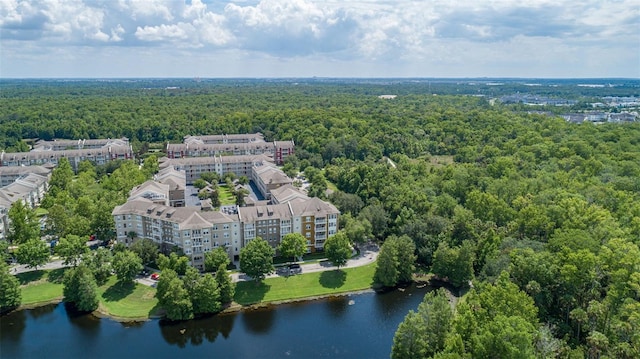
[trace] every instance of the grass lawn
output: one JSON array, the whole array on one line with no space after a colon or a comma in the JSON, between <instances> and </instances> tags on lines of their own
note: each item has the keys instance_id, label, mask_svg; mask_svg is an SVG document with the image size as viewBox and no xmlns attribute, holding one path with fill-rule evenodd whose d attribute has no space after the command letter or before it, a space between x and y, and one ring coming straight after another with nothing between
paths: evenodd
<instances>
[{"instance_id":1,"label":"grass lawn","mask_svg":"<svg viewBox=\"0 0 640 359\"><path fill-rule=\"evenodd\" d=\"M286 277L269 278L257 285L255 281L237 282L234 300L237 304L248 305L263 302L268 302L317 296L368 289L372 286L375 262L366 266L321 272L303 274Z\"/></svg>"},{"instance_id":2,"label":"grass lawn","mask_svg":"<svg viewBox=\"0 0 640 359\"><path fill-rule=\"evenodd\" d=\"M231 191L232 190L225 185L220 185L218 186L219 198L221 205L230 205L235 204L235 198Z\"/></svg>"},{"instance_id":3,"label":"grass lawn","mask_svg":"<svg viewBox=\"0 0 640 359\"><path fill-rule=\"evenodd\" d=\"M21 286L22 300L22 305L30 305L58 300L62 299L63 295L63 290L62 277L64 274L64 269L58 269L49 271L40 270L18 274L16 277L19 281Z\"/></svg>"},{"instance_id":4,"label":"grass lawn","mask_svg":"<svg viewBox=\"0 0 640 359\"><path fill-rule=\"evenodd\" d=\"M145 318L156 313L158 305L158 301L154 296L157 289L137 283L124 284L117 282L116 276L112 276L105 285L98 287L98 294L100 301L100 308L105 312L110 315L122 318Z\"/></svg>"}]
</instances>

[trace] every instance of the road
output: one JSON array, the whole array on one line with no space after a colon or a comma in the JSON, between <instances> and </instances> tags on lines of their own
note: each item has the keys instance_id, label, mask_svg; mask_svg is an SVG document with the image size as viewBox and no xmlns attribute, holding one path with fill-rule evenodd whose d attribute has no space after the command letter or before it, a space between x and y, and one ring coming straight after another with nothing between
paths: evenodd
<instances>
[{"instance_id":1,"label":"road","mask_svg":"<svg viewBox=\"0 0 640 359\"><path fill-rule=\"evenodd\" d=\"M69 266L63 264L63 260L55 259L42 266L38 266L38 270L46 269L48 270L61 268ZM19 264L14 264L10 266L10 274L17 274L37 270L34 268L29 268L25 265Z\"/></svg>"},{"instance_id":2,"label":"road","mask_svg":"<svg viewBox=\"0 0 640 359\"><path fill-rule=\"evenodd\" d=\"M361 254L356 257L349 259L343 268L352 268L366 265L375 261L378 255L379 247L371 245L361 251ZM334 270L338 268L332 265L327 261L305 264L301 263L300 269L295 272L295 274L308 273ZM40 269L48 269L48 270L61 268L67 266L63 264L63 260L57 259L37 268ZM24 265L13 264L10 270L11 274L17 274L36 270L33 268L28 268ZM232 281L237 282L251 280L251 278L243 273L235 272L231 274ZM157 281L152 280L147 276L141 276L135 279L139 283L150 286L155 286ZM280 267L277 272L267 276L267 278L274 277L289 275L287 267Z\"/></svg>"}]
</instances>

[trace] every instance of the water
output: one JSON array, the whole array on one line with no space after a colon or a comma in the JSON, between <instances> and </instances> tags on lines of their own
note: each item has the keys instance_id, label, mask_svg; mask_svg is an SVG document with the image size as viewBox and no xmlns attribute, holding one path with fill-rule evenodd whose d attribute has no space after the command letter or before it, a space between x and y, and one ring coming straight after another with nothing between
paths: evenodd
<instances>
[{"instance_id":1,"label":"water","mask_svg":"<svg viewBox=\"0 0 640 359\"><path fill-rule=\"evenodd\" d=\"M393 336L397 327L409 310L416 309L428 289L411 287L402 292L398 291L384 294L368 293L279 306L171 324L156 320L138 323L121 323L88 315L78 315L62 304L15 312L0 318L0 358L130 358L199 357L246 358L389 358Z\"/></svg>"}]
</instances>

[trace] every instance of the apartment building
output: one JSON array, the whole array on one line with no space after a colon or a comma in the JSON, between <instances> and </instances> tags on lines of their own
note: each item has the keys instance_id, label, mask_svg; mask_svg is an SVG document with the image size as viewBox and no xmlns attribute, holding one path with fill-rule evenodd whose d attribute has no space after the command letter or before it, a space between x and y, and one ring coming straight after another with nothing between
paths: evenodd
<instances>
[{"instance_id":1,"label":"apartment building","mask_svg":"<svg viewBox=\"0 0 640 359\"><path fill-rule=\"evenodd\" d=\"M260 133L255 133L251 134L230 134L214 135L192 136L190 135L184 136L183 141L184 144L226 144L243 143L260 142L264 142L264 136Z\"/></svg>"},{"instance_id":2,"label":"apartment building","mask_svg":"<svg viewBox=\"0 0 640 359\"><path fill-rule=\"evenodd\" d=\"M199 269L204 269L204 253L221 246L225 247L232 260L238 260L241 246L241 226L237 215L213 211L202 211L197 207L172 207L155 203L149 199L140 197L128 201L123 205L115 207L112 213L115 222L117 240L128 245L133 243L133 238L147 238L152 240L166 252L174 246L179 247L190 260L191 265Z\"/></svg>"},{"instance_id":3,"label":"apartment building","mask_svg":"<svg viewBox=\"0 0 640 359\"><path fill-rule=\"evenodd\" d=\"M295 146L294 141L281 141L265 142L261 134L240 135L223 135L199 136L186 136L182 144L168 144L166 149L167 157L171 159L201 157L231 156L265 155L273 159L276 164L283 164L287 157L293 154Z\"/></svg>"},{"instance_id":4,"label":"apartment building","mask_svg":"<svg viewBox=\"0 0 640 359\"><path fill-rule=\"evenodd\" d=\"M23 201L28 207L33 208L38 206L43 198L48 189L49 176L45 176L34 173L29 173L23 175L7 186L0 188L0 240L6 239L7 232L9 228L9 222L8 213L14 202Z\"/></svg>"},{"instance_id":5,"label":"apartment building","mask_svg":"<svg viewBox=\"0 0 640 359\"><path fill-rule=\"evenodd\" d=\"M27 152L7 153L3 151L0 155L0 167L30 166L45 165L57 166L61 158L67 158L75 172L77 170L79 163L85 160L89 160L98 165L103 165L110 161L121 159L133 159L133 151L130 145L119 145L114 142L106 146L98 148L73 149L59 150L34 150Z\"/></svg>"},{"instance_id":6,"label":"apartment building","mask_svg":"<svg viewBox=\"0 0 640 359\"><path fill-rule=\"evenodd\" d=\"M14 167L0 167L0 187L4 187L9 185L16 181L19 178L32 173L50 178L54 166L16 166Z\"/></svg>"},{"instance_id":7,"label":"apartment building","mask_svg":"<svg viewBox=\"0 0 640 359\"><path fill-rule=\"evenodd\" d=\"M77 149L97 149L111 146L126 147L130 145L127 137L116 139L81 139L75 140L55 139L51 141L41 140L37 141L33 148L33 151L59 151Z\"/></svg>"}]
</instances>

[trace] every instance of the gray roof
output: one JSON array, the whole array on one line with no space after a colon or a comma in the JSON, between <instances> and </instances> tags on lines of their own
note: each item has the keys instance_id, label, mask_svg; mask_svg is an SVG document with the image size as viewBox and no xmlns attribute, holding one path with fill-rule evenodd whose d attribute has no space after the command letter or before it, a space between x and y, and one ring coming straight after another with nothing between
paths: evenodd
<instances>
[{"instance_id":1,"label":"gray roof","mask_svg":"<svg viewBox=\"0 0 640 359\"><path fill-rule=\"evenodd\" d=\"M284 203L292 200L297 198L306 199L310 198L306 194L291 184L287 184L277 188L273 189L270 191L272 199L279 203Z\"/></svg>"},{"instance_id":2,"label":"gray roof","mask_svg":"<svg viewBox=\"0 0 640 359\"><path fill-rule=\"evenodd\" d=\"M324 201L316 197L311 198L306 200L301 198L294 199L288 202L291 206L293 213L297 216L325 216L329 214L335 214L339 213L338 209L332 204Z\"/></svg>"},{"instance_id":3,"label":"gray roof","mask_svg":"<svg viewBox=\"0 0 640 359\"><path fill-rule=\"evenodd\" d=\"M291 210L288 204L284 203L285 204L269 205L260 205L249 207L239 207L239 217L242 222L254 222L258 220L280 219L284 219L291 218L292 216Z\"/></svg>"}]
</instances>

